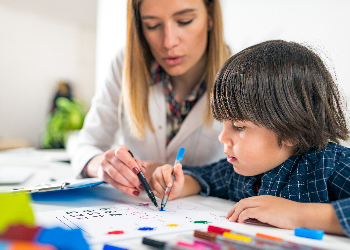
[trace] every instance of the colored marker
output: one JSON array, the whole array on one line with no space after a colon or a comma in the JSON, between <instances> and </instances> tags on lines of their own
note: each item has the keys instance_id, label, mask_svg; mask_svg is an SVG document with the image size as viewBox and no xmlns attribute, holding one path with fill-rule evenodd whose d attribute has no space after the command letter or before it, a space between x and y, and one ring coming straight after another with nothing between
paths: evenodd
<instances>
[{"instance_id":1,"label":"colored marker","mask_svg":"<svg viewBox=\"0 0 350 250\"><path fill-rule=\"evenodd\" d=\"M161 202L161 210L163 210L167 203L170 193L172 186L166 188L165 193ZM179 150L173 166L174 168L177 163L181 163L185 152L185 148L182 148L182 146ZM174 183L175 180L174 171L173 169L172 176L172 182Z\"/></svg>"},{"instance_id":2,"label":"colored marker","mask_svg":"<svg viewBox=\"0 0 350 250\"><path fill-rule=\"evenodd\" d=\"M266 242L259 241L259 242L255 241L254 242L252 238L246 236L228 233L229 232L224 232L223 235L218 234L214 233L210 233L197 230L194 231L194 236L198 238L213 242L238 249L269 249L269 250L278 248L274 244Z\"/></svg>"},{"instance_id":3,"label":"colored marker","mask_svg":"<svg viewBox=\"0 0 350 250\"><path fill-rule=\"evenodd\" d=\"M105 244L107 245L104 245L103 250L128 250L128 248L124 248L110 245Z\"/></svg>"},{"instance_id":4,"label":"colored marker","mask_svg":"<svg viewBox=\"0 0 350 250\"><path fill-rule=\"evenodd\" d=\"M157 203L154 195L143 173L141 170L141 167L139 166L140 167L139 172L137 175L141 183L145 189L146 192L148 196L155 206L158 208L158 204ZM128 151L132 157L135 161L137 164L137 162L134 156L130 150Z\"/></svg>"},{"instance_id":5,"label":"colored marker","mask_svg":"<svg viewBox=\"0 0 350 250\"><path fill-rule=\"evenodd\" d=\"M272 236L264 234L258 233L254 236L249 235L245 235L241 233L236 232L229 229L209 225L208 228L208 232L219 234L221 234L221 235L226 232L233 234L241 235L249 237L251 237L257 241L263 241L271 243L276 242L281 242L284 240L281 238Z\"/></svg>"},{"instance_id":6,"label":"colored marker","mask_svg":"<svg viewBox=\"0 0 350 250\"><path fill-rule=\"evenodd\" d=\"M294 243L283 241L283 239L281 238L268 235L264 234L258 233L254 236L248 235L233 231L229 229L209 225L208 228L208 232L219 234L223 235L225 232L225 237L227 232L228 233L230 234L229 239L230 238L234 239L234 237L230 237L232 235L233 236L234 235L239 238L240 237L246 237L252 239L253 241L252 243L255 245L265 246L265 248L267 244L267 248L271 248L275 247L279 248L283 247L287 248L292 246L290 245L294 245Z\"/></svg>"},{"instance_id":7,"label":"colored marker","mask_svg":"<svg viewBox=\"0 0 350 250\"><path fill-rule=\"evenodd\" d=\"M194 243L190 243L179 241L176 243L172 243L160 241L144 237L142 240L142 244L150 246L157 249L166 250L195 250L193 249L201 250L205 250L210 249L202 244Z\"/></svg>"},{"instance_id":8,"label":"colored marker","mask_svg":"<svg viewBox=\"0 0 350 250\"><path fill-rule=\"evenodd\" d=\"M317 230L302 228L294 228L294 235L296 236L308 238L312 239L321 240L322 240L324 233L325 232L321 230Z\"/></svg>"},{"instance_id":9,"label":"colored marker","mask_svg":"<svg viewBox=\"0 0 350 250\"><path fill-rule=\"evenodd\" d=\"M301 244L286 241L281 238L269 235L258 233L254 236L247 235L233 231L229 229L209 225L208 228L208 232L216 234L220 234L227 237L226 233L231 233L229 234L235 235L244 236L252 238L254 241L250 243L253 243L254 245L258 245L257 244L262 246L268 244L272 250L274 246L275 247L279 249L281 248L286 249L311 249L315 250L319 248L312 247L314 248L311 248L308 246ZM230 237L228 238L232 238L234 237Z\"/></svg>"}]
</instances>

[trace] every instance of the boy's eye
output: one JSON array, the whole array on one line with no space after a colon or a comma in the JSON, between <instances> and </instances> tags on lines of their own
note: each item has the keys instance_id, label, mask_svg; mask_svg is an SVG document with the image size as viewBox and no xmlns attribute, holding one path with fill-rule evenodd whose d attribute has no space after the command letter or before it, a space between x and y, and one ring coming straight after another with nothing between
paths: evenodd
<instances>
[{"instance_id":1,"label":"boy's eye","mask_svg":"<svg viewBox=\"0 0 350 250\"><path fill-rule=\"evenodd\" d=\"M242 127L234 125L233 124L233 128L238 131L241 131L245 129L245 126L240 126Z\"/></svg>"}]
</instances>

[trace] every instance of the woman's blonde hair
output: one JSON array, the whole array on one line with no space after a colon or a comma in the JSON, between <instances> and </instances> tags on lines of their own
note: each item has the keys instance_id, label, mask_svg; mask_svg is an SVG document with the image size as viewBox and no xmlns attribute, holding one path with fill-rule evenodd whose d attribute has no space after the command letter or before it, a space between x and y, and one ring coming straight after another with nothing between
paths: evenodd
<instances>
[{"instance_id":1,"label":"woman's blonde hair","mask_svg":"<svg viewBox=\"0 0 350 250\"><path fill-rule=\"evenodd\" d=\"M128 0L127 7L127 33L126 50L124 60L122 91L123 98L122 98L129 124L132 136L138 139L145 139L147 125L153 134L155 132L151 121L148 107L149 101L149 89L154 84L151 75L151 65L154 60L148 45L142 31L142 25L140 15L140 4L143 0ZM229 51L223 39L223 29L221 9L219 0L203 0L208 9L208 13L212 15L213 25L208 34L207 59L206 70L205 74L207 83L207 105L205 111L203 123L207 128L212 126L213 120L210 109L210 92L217 72L229 56Z\"/></svg>"}]
</instances>

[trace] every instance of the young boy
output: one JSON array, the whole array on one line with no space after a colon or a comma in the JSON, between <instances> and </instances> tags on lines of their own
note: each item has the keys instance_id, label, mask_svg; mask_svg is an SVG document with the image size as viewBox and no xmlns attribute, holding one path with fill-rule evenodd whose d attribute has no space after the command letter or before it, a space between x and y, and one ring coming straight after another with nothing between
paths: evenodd
<instances>
[{"instance_id":1,"label":"young boy","mask_svg":"<svg viewBox=\"0 0 350 250\"><path fill-rule=\"evenodd\" d=\"M177 165L174 171L176 179L170 195L171 199L199 193L206 196L215 196L237 202L225 217L231 221L244 222L248 217L282 228L292 229L298 227L320 229L330 233L350 235L350 149L334 143L349 139L349 132L343 112L337 87L321 59L313 52L300 44L282 41L269 41L248 48L233 56L225 63L217 75L211 94L211 108L215 119L223 122L223 129L218 139L225 145L224 150L227 155L227 159L200 168ZM173 167L165 164L153 173L151 182L155 195L161 198L166 187L172 185L171 175Z\"/></svg>"}]
</instances>

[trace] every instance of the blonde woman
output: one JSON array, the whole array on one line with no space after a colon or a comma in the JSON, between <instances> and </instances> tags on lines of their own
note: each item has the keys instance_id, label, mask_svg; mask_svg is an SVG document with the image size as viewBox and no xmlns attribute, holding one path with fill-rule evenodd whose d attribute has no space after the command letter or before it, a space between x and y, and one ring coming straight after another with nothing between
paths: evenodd
<instances>
[{"instance_id":1,"label":"blonde woman","mask_svg":"<svg viewBox=\"0 0 350 250\"><path fill-rule=\"evenodd\" d=\"M125 51L116 57L105 83L96 93L80 134L76 151L72 155L72 163L77 175L84 177L99 177L123 192L132 196L138 196L143 187L136 175L140 171L139 163L147 178L153 171L151 166L174 162L178 149L183 146L187 151L182 163L189 165L201 165L214 162L225 157L220 143L217 139L222 125L214 121L210 112L209 94L216 72L229 56L228 50L223 40L223 32L221 12L219 0L129 0L127 10L127 45ZM137 164L127 150L131 150L138 160ZM119 136L115 136L119 130Z\"/></svg>"}]
</instances>

